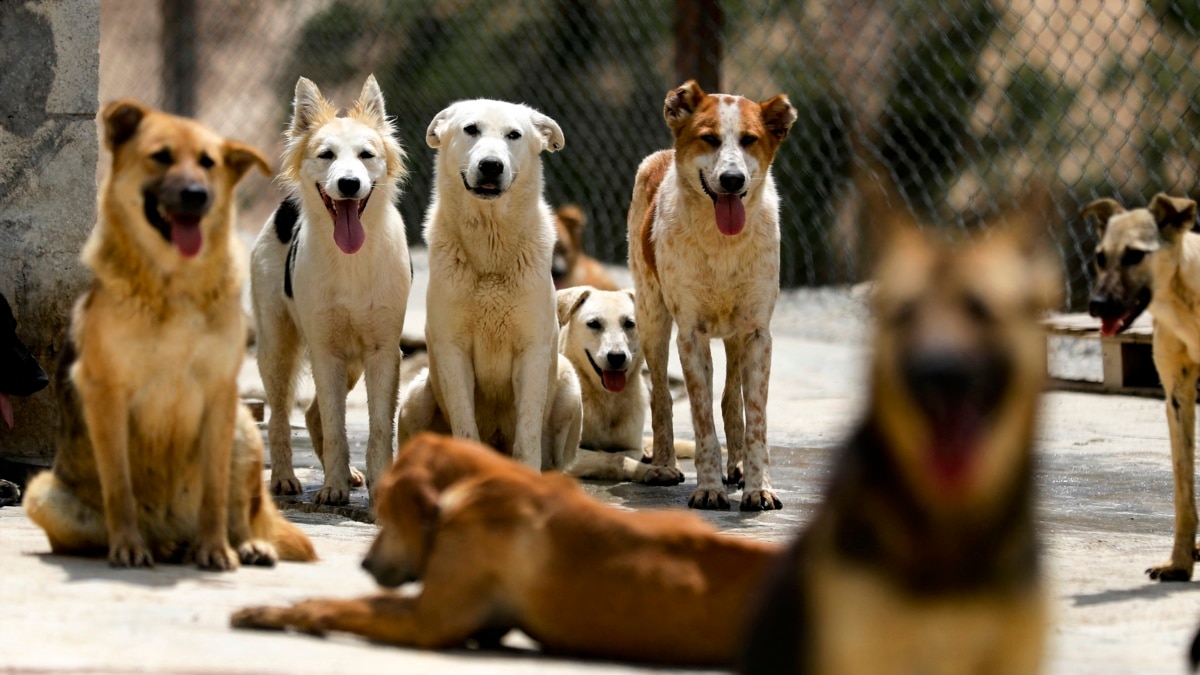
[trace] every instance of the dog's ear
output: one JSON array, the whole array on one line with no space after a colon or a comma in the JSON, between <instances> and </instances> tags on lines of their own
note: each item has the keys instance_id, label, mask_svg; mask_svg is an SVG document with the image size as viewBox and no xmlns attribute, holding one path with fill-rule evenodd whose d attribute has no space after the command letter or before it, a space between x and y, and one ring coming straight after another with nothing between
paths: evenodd
<instances>
[{"instance_id":1,"label":"dog's ear","mask_svg":"<svg viewBox=\"0 0 1200 675\"><path fill-rule=\"evenodd\" d=\"M555 216L564 226L576 247L581 246L583 229L586 223L586 217L578 206L571 204L567 204L559 207L555 210Z\"/></svg>"},{"instance_id":2,"label":"dog's ear","mask_svg":"<svg viewBox=\"0 0 1200 675\"><path fill-rule=\"evenodd\" d=\"M557 310L559 326L565 326L570 320L573 315L588 297L593 289L587 286L580 286L563 289L556 292L557 302Z\"/></svg>"},{"instance_id":3,"label":"dog's ear","mask_svg":"<svg viewBox=\"0 0 1200 675\"><path fill-rule=\"evenodd\" d=\"M543 150L550 152L555 152L562 149L565 144L565 137L559 125L550 117L538 112L534 112L531 117L532 123L534 127L538 132L543 140Z\"/></svg>"},{"instance_id":4,"label":"dog's ear","mask_svg":"<svg viewBox=\"0 0 1200 675\"><path fill-rule=\"evenodd\" d=\"M445 126L454 115L456 111L456 105L451 105L438 113L429 124L426 134L426 141L430 148L439 148L442 142L442 137L445 131Z\"/></svg>"},{"instance_id":5,"label":"dog's ear","mask_svg":"<svg viewBox=\"0 0 1200 675\"><path fill-rule=\"evenodd\" d=\"M1103 198L1094 201L1084 206L1078 215L1082 218L1094 217L1096 220L1098 233L1103 236L1110 218L1115 215L1126 212L1123 206L1116 201L1110 198Z\"/></svg>"},{"instance_id":6,"label":"dog's ear","mask_svg":"<svg viewBox=\"0 0 1200 675\"><path fill-rule=\"evenodd\" d=\"M291 133L293 137L303 135L322 119L334 115L336 111L330 103L324 98L316 84L304 77L300 77L296 83L293 104L293 116L291 122Z\"/></svg>"},{"instance_id":7,"label":"dog's ear","mask_svg":"<svg viewBox=\"0 0 1200 675\"><path fill-rule=\"evenodd\" d=\"M664 116L670 128L677 133L680 127L689 119L706 95L698 83L694 80L690 80L679 87L670 91L667 95L664 104Z\"/></svg>"},{"instance_id":8,"label":"dog's ear","mask_svg":"<svg viewBox=\"0 0 1200 675\"><path fill-rule=\"evenodd\" d=\"M367 77L359 97L355 104L351 114L356 117L360 118L377 127L383 128L388 126L383 95L375 76L372 74Z\"/></svg>"},{"instance_id":9,"label":"dog's ear","mask_svg":"<svg viewBox=\"0 0 1200 675\"><path fill-rule=\"evenodd\" d=\"M622 292L626 293L634 303L635 307L637 302L636 294L635 289L629 288L627 289L622 289Z\"/></svg>"},{"instance_id":10,"label":"dog's ear","mask_svg":"<svg viewBox=\"0 0 1200 675\"><path fill-rule=\"evenodd\" d=\"M120 100L108 104L102 112L102 118L105 130L105 143L108 150L113 151L134 136L140 123L150 110L140 103L132 100Z\"/></svg>"},{"instance_id":11,"label":"dog's ear","mask_svg":"<svg viewBox=\"0 0 1200 675\"><path fill-rule=\"evenodd\" d=\"M1040 311L1060 310L1065 294L1063 279L1063 265L1048 228L1047 223L1061 222L1062 218L1053 193L1047 181L1031 177L1024 189L1004 212L988 223L992 226L1001 229L1010 236L1026 266L1025 276L1032 294L1031 298L1035 308Z\"/></svg>"},{"instance_id":12,"label":"dog's ear","mask_svg":"<svg viewBox=\"0 0 1200 675\"><path fill-rule=\"evenodd\" d=\"M226 140L224 144L224 161L233 174L235 183L242 178L249 169L257 166L266 175L271 175L271 168L266 159L255 148L233 140Z\"/></svg>"},{"instance_id":13,"label":"dog's ear","mask_svg":"<svg viewBox=\"0 0 1200 675\"><path fill-rule=\"evenodd\" d=\"M1182 232L1186 232L1191 230L1195 222L1197 210L1197 203L1190 199L1172 197L1160 192L1152 198L1149 209L1164 237L1170 239Z\"/></svg>"},{"instance_id":14,"label":"dog's ear","mask_svg":"<svg viewBox=\"0 0 1200 675\"><path fill-rule=\"evenodd\" d=\"M759 103L764 123L767 129L778 142L784 141L798 116L796 109L790 103L786 95L780 94L768 100Z\"/></svg>"}]
</instances>

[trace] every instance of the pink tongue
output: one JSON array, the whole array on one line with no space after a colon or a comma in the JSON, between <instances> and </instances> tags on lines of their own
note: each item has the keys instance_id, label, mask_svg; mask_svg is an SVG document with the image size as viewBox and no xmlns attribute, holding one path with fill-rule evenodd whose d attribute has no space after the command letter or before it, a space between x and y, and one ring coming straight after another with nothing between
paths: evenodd
<instances>
[{"instance_id":1,"label":"pink tongue","mask_svg":"<svg viewBox=\"0 0 1200 675\"><path fill-rule=\"evenodd\" d=\"M14 419L11 399L6 394L0 393L0 417L2 417L7 426L7 428L12 429L14 425Z\"/></svg>"},{"instance_id":2,"label":"pink tongue","mask_svg":"<svg viewBox=\"0 0 1200 675\"><path fill-rule=\"evenodd\" d=\"M357 200L348 199L333 201L335 211L334 228L334 240L344 253L352 254L358 251L365 241L365 233L359 216Z\"/></svg>"},{"instance_id":3,"label":"pink tongue","mask_svg":"<svg viewBox=\"0 0 1200 675\"><path fill-rule=\"evenodd\" d=\"M741 232L745 225L745 210L740 196L735 194L721 194L717 196L715 207L715 215L718 228L723 234L732 236Z\"/></svg>"},{"instance_id":4,"label":"pink tongue","mask_svg":"<svg viewBox=\"0 0 1200 675\"><path fill-rule=\"evenodd\" d=\"M1101 335L1108 337L1115 335L1120 327L1121 322L1121 318L1104 318L1102 320L1101 331L1100 329Z\"/></svg>"},{"instance_id":5,"label":"pink tongue","mask_svg":"<svg viewBox=\"0 0 1200 675\"><path fill-rule=\"evenodd\" d=\"M613 393L620 393L626 387L626 374L624 371L602 370L602 383L605 389Z\"/></svg>"},{"instance_id":6,"label":"pink tongue","mask_svg":"<svg viewBox=\"0 0 1200 675\"><path fill-rule=\"evenodd\" d=\"M203 238L202 232L199 226L199 219L193 218L177 218L171 218L171 240L183 257L190 258L198 254L202 244Z\"/></svg>"}]
</instances>

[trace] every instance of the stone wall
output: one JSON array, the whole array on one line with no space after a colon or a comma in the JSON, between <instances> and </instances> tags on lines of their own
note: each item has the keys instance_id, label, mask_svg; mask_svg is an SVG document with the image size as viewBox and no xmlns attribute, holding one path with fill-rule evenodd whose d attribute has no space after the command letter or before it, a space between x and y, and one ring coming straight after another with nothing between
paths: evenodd
<instances>
[{"instance_id":1,"label":"stone wall","mask_svg":"<svg viewBox=\"0 0 1200 675\"><path fill-rule=\"evenodd\" d=\"M18 321L18 334L53 378L71 306L88 281L88 275L77 257L95 219L97 141L99 13L98 0L5 0L0 3L0 291L10 300ZM0 421L0 459L48 465L53 456L57 416L51 387L25 399L14 399L15 426L10 430Z\"/></svg>"}]
</instances>

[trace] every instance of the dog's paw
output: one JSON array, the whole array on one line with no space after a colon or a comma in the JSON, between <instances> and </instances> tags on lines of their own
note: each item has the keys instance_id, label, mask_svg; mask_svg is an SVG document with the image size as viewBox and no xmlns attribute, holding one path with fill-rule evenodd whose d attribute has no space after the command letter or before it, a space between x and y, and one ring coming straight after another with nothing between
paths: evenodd
<instances>
[{"instance_id":1,"label":"dog's paw","mask_svg":"<svg viewBox=\"0 0 1200 675\"><path fill-rule=\"evenodd\" d=\"M739 489L744 488L744 475L740 464L728 467L727 471L727 475L723 478L723 482L727 485L738 485Z\"/></svg>"},{"instance_id":2,"label":"dog's paw","mask_svg":"<svg viewBox=\"0 0 1200 675\"><path fill-rule=\"evenodd\" d=\"M231 627L235 628L265 630L281 630L290 629L316 636L324 636L332 624L333 616L324 603L317 601L305 601L287 608L261 606L242 609L231 615L230 622Z\"/></svg>"},{"instance_id":3,"label":"dog's paw","mask_svg":"<svg viewBox=\"0 0 1200 675\"><path fill-rule=\"evenodd\" d=\"M119 568L138 567L154 567L154 560L152 554L145 544L141 537L137 536L124 538L110 542L108 558L110 566Z\"/></svg>"},{"instance_id":4,"label":"dog's paw","mask_svg":"<svg viewBox=\"0 0 1200 675\"><path fill-rule=\"evenodd\" d=\"M289 476L281 476L277 477L273 476L270 483L270 490L272 494L279 495L297 495L302 493L302 486L299 480L293 475Z\"/></svg>"},{"instance_id":5,"label":"dog's paw","mask_svg":"<svg viewBox=\"0 0 1200 675\"><path fill-rule=\"evenodd\" d=\"M366 481L363 474L357 469L353 467L349 467L350 481L351 488L359 488L364 486Z\"/></svg>"},{"instance_id":6,"label":"dog's paw","mask_svg":"<svg viewBox=\"0 0 1200 675\"><path fill-rule=\"evenodd\" d=\"M319 490L314 498L314 503L334 506L347 505L349 502L349 490L346 488L340 488L328 486L324 486Z\"/></svg>"},{"instance_id":7,"label":"dog's paw","mask_svg":"<svg viewBox=\"0 0 1200 675\"><path fill-rule=\"evenodd\" d=\"M231 571L238 568L238 554L229 546L223 542L219 543L205 543L199 544L194 553L193 560L200 569L211 571Z\"/></svg>"},{"instance_id":8,"label":"dog's paw","mask_svg":"<svg viewBox=\"0 0 1200 675\"><path fill-rule=\"evenodd\" d=\"M278 560L278 554L274 546L270 543L260 539L250 539L237 547L238 558L243 565L270 567L274 566Z\"/></svg>"},{"instance_id":9,"label":"dog's paw","mask_svg":"<svg viewBox=\"0 0 1200 675\"><path fill-rule=\"evenodd\" d=\"M645 473L644 483L650 485L669 486L678 485L684 481L684 476L682 471L678 467L652 466Z\"/></svg>"},{"instance_id":10,"label":"dog's paw","mask_svg":"<svg viewBox=\"0 0 1200 675\"><path fill-rule=\"evenodd\" d=\"M756 490L754 491L748 491L743 494L740 505L740 511L765 511L782 509L782 503L772 490Z\"/></svg>"},{"instance_id":11,"label":"dog's paw","mask_svg":"<svg viewBox=\"0 0 1200 675\"><path fill-rule=\"evenodd\" d=\"M696 489L690 497L688 504L690 508L710 510L728 510L730 507L730 502L727 496L723 490L715 489Z\"/></svg>"},{"instance_id":12,"label":"dog's paw","mask_svg":"<svg viewBox=\"0 0 1200 675\"><path fill-rule=\"evenodd\" d=\"M232 628L266 630L283 630L287 627L285 610L281 608L260 606L246 608L236 611L231 615L230 624Z\"/></svg>"},{"instance_id":13,"label":"dog's paw","mask_svg":"<svg viewBox=\"0 0 1200 675\"><path fill-rule=\"evenodd\" d=\"M1153 580L1164 582L1185 582L1190 581L1192 573L1192 569L1186 569L1174 566L1169 563L1165 565L1152 567L1145 570L1145 573Z\"/></svg>"}]
</instances>

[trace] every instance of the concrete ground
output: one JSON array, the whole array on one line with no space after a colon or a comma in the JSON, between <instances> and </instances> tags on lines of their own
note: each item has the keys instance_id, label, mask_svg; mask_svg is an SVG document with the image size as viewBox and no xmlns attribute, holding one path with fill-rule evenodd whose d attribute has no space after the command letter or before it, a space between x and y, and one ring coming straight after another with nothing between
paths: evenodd
<instances>
[{"instance_id":1,"label":"concrete ground","mask_svg":"<svg viewBox=\"0 0 1200 675\"><path fill-rule=\"evenodd\" d=\"M318 639L296 635L233 631L228 628L228 614L245 605L285 603L317 595L347 596L372 592L374 583L357 565L374 534L373 526L355 520L356 508L335 513L285 512L313 538L322 560L314 565L282 564L274 569L243 569L231 574L203 573L189 567L160 566L151 570L111 570L104 561L51 556L45 538L19 508L0 508L0 671L180 672L325 672L392 669L401 672L643 672L634 666L554 660L528 652L518 639L512 651L431 653L374 645L346 636ZM1044 397L1040 449L1040 524L1053 603L1053 624L1046 670L1051 673L1185 673L1184 654L1200 618L1200 583L1161 584L1148 581L1142 570L1165 559L1171 546L1172 512L1169 449L1162 402L1147 399L1054 392ZM854 421L862 398L862 367L868 354L860 339L811 339L799 315L777 321L769 411L773 481L785 505L782 511L760 514L704 512L719 528L736 535L786 542L815 508L838 441ZM589 482L587 490L603 501L628 508L683 507L695 484L691 465L688 483L672 488ZM298 413L292 416L302 479L314 490L321 478ZM359 466L366 439L366 415L361 387L351 397L349 428ZM675 407L676 428L682 437L692 433L686 400L680 398ZM422 325L424 287L414 290L409 326ZM244 371L243 391L255 393L257 368L251 360ZM847 292L841 302L856 302Z\"/></svg>"}]
</instances>

